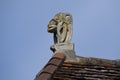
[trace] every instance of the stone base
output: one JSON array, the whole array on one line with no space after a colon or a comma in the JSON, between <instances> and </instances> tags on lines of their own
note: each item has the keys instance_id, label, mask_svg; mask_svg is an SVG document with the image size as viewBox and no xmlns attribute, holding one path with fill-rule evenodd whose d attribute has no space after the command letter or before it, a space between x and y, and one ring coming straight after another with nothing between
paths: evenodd
<instances>
[{"instance_id":1,"label":"stone base","mask_svg":"<svg viewBox=\"0 0 120 80\"><path fill-rule=\"evenodd\" d=\"M51 50L54 49L56 50L54 51L60 50L64 50L62 49L69 50L74 50L74 44L72 43L59 43L61 44L56 44L51 46Z\"/></svg>"},{"instance_id":2,"label":"stone base","mask_svg":"<svg viewBox=\"0 0 120 80\"><path fill-rule=\"evenodd\" d=\"M74 49L74 44L72 43L63 43L59 44L56 44L52 46L51 47L50 49L55 53L62 53L66 55L66 61L75 62L77 61Z\"/></svg>"}]
</instances>

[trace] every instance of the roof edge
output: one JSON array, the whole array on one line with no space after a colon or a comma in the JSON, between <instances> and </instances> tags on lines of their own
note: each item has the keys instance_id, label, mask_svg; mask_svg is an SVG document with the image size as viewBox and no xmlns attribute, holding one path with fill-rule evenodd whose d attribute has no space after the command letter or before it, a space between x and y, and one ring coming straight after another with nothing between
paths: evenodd
<instances>
[{"instance_id":1,"label":"roof edge","mask_svg":"<svg viewBox=\"0 0 120 80\"><path fill-rule=\"evenodd\" d=\"M55 53L53 56L43 68L36 76L37 77L33 80L51 80L51 79L59 68L63 63L64 62L66 58L65 54L61 53Z\"/></svg>"}]
</instances>

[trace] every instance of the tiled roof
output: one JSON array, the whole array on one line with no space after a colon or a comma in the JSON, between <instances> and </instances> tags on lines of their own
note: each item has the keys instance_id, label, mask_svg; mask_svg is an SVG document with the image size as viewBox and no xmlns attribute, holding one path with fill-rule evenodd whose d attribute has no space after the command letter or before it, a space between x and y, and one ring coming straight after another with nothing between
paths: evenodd
<instances>
[{"instance_id":1,"label":"tiled roof","mask_svg":"<svg viewBox=\"0 0 120 80\"><path fill-rule=\"evenodd\" d=\"M65 55L61 53L58 53L56 54L50 59L46 65L36 76L35 80L52 80L53 77L56 71L60 68L63 63L65 59Z\"/></svg>"},{"instance_id":2,"label":"tiled roof","mask_svg":"<svg viewBox=\"0 0 120 80\"><path fill-rule=\"evenodd\" d=\"M36 80L120 80L120 60L111 60L95 58L79 57L81 56L77 57L77 60L80 62L74 62L66 61L65 58L66 58L64 54L60 53L56 53L50 60L47 64L37 75L35 79Z\"/></svg>"}]
</instances>

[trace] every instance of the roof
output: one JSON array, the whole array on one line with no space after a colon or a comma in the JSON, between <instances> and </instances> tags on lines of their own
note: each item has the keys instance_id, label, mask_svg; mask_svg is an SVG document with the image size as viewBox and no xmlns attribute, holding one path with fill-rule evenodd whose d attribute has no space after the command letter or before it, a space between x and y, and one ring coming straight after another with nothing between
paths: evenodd
<instances>
[{"instance_id":1,"label":"roof","mask_svg":"<svg viewBox=\"0 0 120 80\"><path fill-rule=\"evenodd\" d=\"M77 58L78 62L74 62L68 61L67 62L65 54L61 53L55 53L52 57L44 67L36 76L35 80L120 80L120 60L110 60L97 58L83 57L77 56Z\"/></svg>"}]
</instances>

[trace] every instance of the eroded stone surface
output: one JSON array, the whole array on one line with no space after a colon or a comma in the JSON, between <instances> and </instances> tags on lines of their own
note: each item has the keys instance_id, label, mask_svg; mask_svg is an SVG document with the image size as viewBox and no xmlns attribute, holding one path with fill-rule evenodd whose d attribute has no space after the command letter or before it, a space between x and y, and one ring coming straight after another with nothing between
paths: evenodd
<instances>
[{"instance_id":1,"label":"eroded stone surface","mask_svg":"<svg viewBox=\"0 0 120 80\"><path fill-rule=\"evenodd\" d=\"M48 25L48 32L53 33L54 37L54 44L65 43L70 43L70 42L72 35L72 18L71 14L67 13L59 13L55 15L53 19L51 19Z\"/></svg>"},{"instance_id":2,"label":"eroded stone surface","mask_svg":"<svg viewBox=\"0 0 120 80\"><path fill-rule=\"evenodd\" d=\"M74 49L74 45L75 44L71 43L72 31L72 23L73 23L71 14L67 13L59 13L55 15L53 19L51 19L48 25L48 32L53 33L54 39L54 45L53 45L49 48L55 53L64 53L66 56L66 60L69 61L77 61Z\"/></svg>"}]
</instances>

